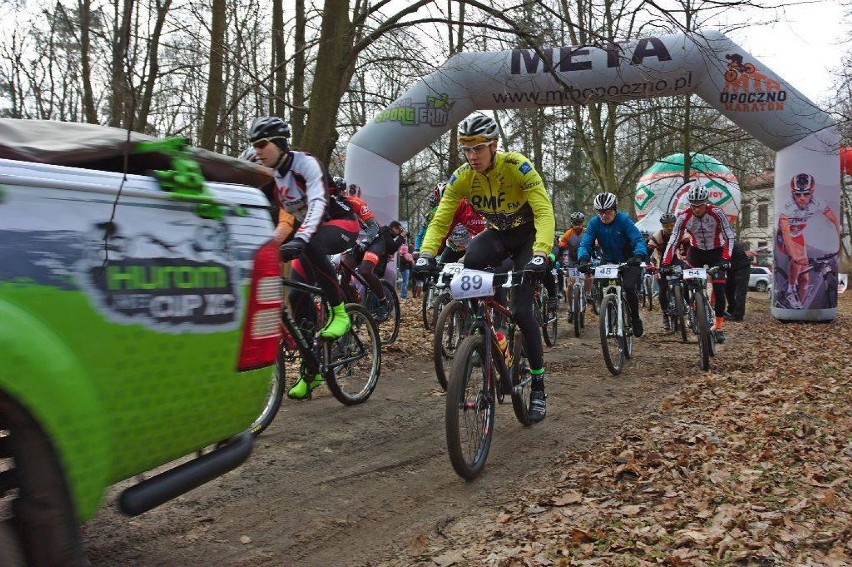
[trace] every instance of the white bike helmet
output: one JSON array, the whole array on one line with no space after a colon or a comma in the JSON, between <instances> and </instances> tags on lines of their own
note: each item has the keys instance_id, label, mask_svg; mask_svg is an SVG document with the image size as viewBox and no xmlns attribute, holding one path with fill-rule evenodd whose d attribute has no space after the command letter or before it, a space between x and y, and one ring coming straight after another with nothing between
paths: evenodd
<instances>
[{"instance_id":1,"label":"white bike helmet","mask_svg":"<svg viewBox=\"0 0 852 567\"><path fill-rule=\"evenodd\" d=\"M596 195L593 202L593 206L596 211L602 211L608 209L614 209L617 205L617 198L615 194L608 192L604 192Z\"/></svg>"},{"instance_id":2,"label":"white bike helmet","mask_svg":"<svg viewBox=\"0 0 852 567\"><path fill-rule=\"evenodd\" d=\"M690 180L681 187L687 190L687 199L689 203L694 205L706 203L709 197L709 193L706 187L700 184L699 180Z\"/></svg>"},{"instance_id":3,"label":"white bike helmet","mask_svg":"<svg viewBox=\"0 0 852 567\"><path fill-rule=\"evenodd\" d=\"M458 132L458 139L460 143L479 143L493 141L499 139L499 127L494 119L481 114L474 114L466 119L459 125Z\"/></svg>"}]
</instances>

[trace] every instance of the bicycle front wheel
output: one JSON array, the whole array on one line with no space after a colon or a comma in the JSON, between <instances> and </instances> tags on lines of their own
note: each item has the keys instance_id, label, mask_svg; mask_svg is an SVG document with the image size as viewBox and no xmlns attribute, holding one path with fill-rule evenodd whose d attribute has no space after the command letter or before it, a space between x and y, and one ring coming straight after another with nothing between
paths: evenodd
<instances>
[{"instance_id":1,"label":"bicycle front wheel","mask_svg":"<svg viewBox=\"0 0 852 567\"><path fill-rule=\"evenodd\" d=\"M607 294L603 299L600 306L599 323L600 338L603 356L606 366L613 375L618 375L623 368L625 357L622 347L622 341L618 334L618 317L617 300L615 294Z\"/></svg>"},{"instance_id":2,"label":"bicycle front wheel","mask_svg":"<svg viewBox=\"0 0 852 567\"><path fill-rule=\"evenodd\" d=\"M709 305L706 296L702 293L696 291L694 304L699 352L699 365L702 370L708 370L710 366L710 333L711 333L708 314Z\"/></svg>"},{"instance_id":3,"label":"bicycle front wheel","mask_svg":"<svg viewBox=\"0 0 852 567\"><path fill-rule=\"evenodd\" d=\"M580 331L582 324L581 317L581 295L583 292L579 286L575 285L572 289L571 306L572 304L573 319L574 331L575 337L580 337Z\"/></svg>"},{"instance_id":4,"label":"bicycle front wheel","mask_svg":"<svg viewBox=\"0 0 852 567\"><path fill-rule=\"evenodd\" d=\"M523 334L519 331L515 332L512 350L511 381L512 388L511 391L511 398L514 412L519 422L525 426L531 426L533 423L529 417L529 406L531 391L531 377L529 364L523 344Z\"/></svg>"},{"instance_id":5,"label":"bicycle front wheel","mask_svg":"<svg viewBox=\"0 0 852 567\"><path fill-rule=\"evenodd\" d=\"M459 301L453 300L443 308L435 326L435 331L433 337L433 356L437 380L443 390L447 390L447 378L454 358L461 342L467 336L471 320L467 305Z\"/></svg>"},{"instance_id":6,"label":"bicycle front wheel","mask_svg":"<svg viewBox=\"0 0 852 567\"><path fill-rule=\"evenodd\" d=\"M435 321L432 317L433 312L434 286L427 281L424 285L422 292L421 317L424 327L428 331L434 330L434 325Z\"/></svg>"},{"instance_id":7,"label":"bicycle front wheel","mask_svg":"<svg viewBox=\"0 0 852 567\"><path fill-rule=\"evenodd\" d=\"M381 360L381 351L379 334L375 322L363 306L356 304L347 304L345 307L351 322L351 327L345 334L336 340L325 343L327 366L325 373L325 378L329 389L336 399L345 405L354 405L367 401L375 388L380 374Z\"/></svg>"},{"instance_id":8,"label":"bicycle front wheel","mask_svg":"<svg viewBox=\"0 0 852 567\"><path fill-rule=\"evenodd\" d=\"M252 423L249 428L252 434L256 437L266 429L271 423L279 411L283 398L285 387L285 362L280 354L271 374L266 402L260 414ZM279 346L279 353L282 349L281 344Z\"/></svg>"},{"instance_id":9,"label":"bicycle front wheel","mask_svg":"<svg viewBox=\"0 0 852 567\"><path fill-rule=\"evenodd\" d=\"M557 341L558 323L557 309L550 309L550 297L545 287L543 287L541 297L542 303L541 307L542 311L542 333L545 344L551 347L555 346Z\"/></svg>"},{"instance_id":10,"label":"bicycle front wheel","mask_svg":"<svg viewBox=\"0 0 852 567\"><path fill-rule=\"evenodd\" d=\"M398 335L401 318L401 313L398 295L394 288L389 282L382 280L381 283L385 298L388 302L388 310L386 320L380 321L374 317L379 307L380 303L376 296L372 291L368 291L365 296L364 305L369 311L372 314L379 331L382 345L392 344L396 339Z\"/></svg>"},{"instance_id":11,"label":"bicycle front wheel","mask_svg":"<svg viewBox=\"0 0 852 567\"><path fill-rule=\"evenodd\" d=\"M645 289L645 295L647 298L647 307L649 311L653 311L654 307L654 280L653 275L649 277L645 277L644 285Z\"/></svg>"},{"instance_id":12,"label":"bicycle front wheel","mask_svg":"<svg viewBox=\"0 0 852 567\"><path fill-rule=\"evenodd\" d=\"M493 370L492 362L486 359L485 337L481 335L471 335L461 343L451 368L446 400L445 421L447 445L451 464L458 475L467 480L472 480L480 474L486 462L492 438L496 406L496 396L493 382L489 382L488 376Z\"/></svg>"}]
</instances>

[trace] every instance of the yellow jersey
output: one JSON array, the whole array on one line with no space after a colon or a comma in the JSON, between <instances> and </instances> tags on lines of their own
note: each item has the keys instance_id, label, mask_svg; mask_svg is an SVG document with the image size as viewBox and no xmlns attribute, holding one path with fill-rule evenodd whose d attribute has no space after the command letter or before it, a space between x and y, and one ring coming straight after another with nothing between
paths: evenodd
<instances>
[{"instance_id":1,"label":"yellow jersey","mask_svg":"<svg viewBox=\"0 0 852 567\"><path fill-rule=\"evenodd\" d=\"M516 152L496 152L493 167L485 174L478 173L466 163L457 169L449 179L440 202L428 227L421 248L422 252L436 254L452 220L459 202L464 198L486 219L487 228L503 231L533 222L536 234L533 249L534 253L548 254L552 250L555 225L553 207L540 176L526 157Z\"/></svg>"}]
</instances>

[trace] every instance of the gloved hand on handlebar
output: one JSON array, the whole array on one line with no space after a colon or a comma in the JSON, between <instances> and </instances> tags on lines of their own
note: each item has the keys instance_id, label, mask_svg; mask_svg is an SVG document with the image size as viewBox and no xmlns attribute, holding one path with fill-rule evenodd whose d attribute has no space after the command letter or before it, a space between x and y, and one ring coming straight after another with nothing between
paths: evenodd
<instances>
[{"instance_id":1,"label":"gloved hand on handlebar","mask_svg":"<svg viewBox=\"0 0 852 567\"><path fill-rule=\"evenodd\" d=\"M588 273L591 269L591 267L589 259L582 259L578 261L577 269L582 273Z\"/></svg>"},{"instance_id":2,"label":"gloved hand on handlebar","mask_svg":"<svg viewBox=\"0 0 852 567\"><path fill-rule=\"evenodd\" d=\"M723 260L719 263L719 267L723 270L729 270L731 267L731 262L727 260Z\"/></svg>"},{"instance_id":3,"label":"gloved hand on handlebar","mask_svg":"<svg viewBox=\"0 0 852 567\"><path fill-rule=\"evenodd\" d=\"M536 277L541 277L546 273L547 265L547 257L540 255L536 255L525 265L523 270L525 274Z\"/></svg>"},{"instance_id":4,"label":"gloved hand on handlebar","mask_svg":"<svg viewBox=\"0 0 852 567\"><path fill-rule=\"evenodd\" d=\"M636 255L634 255L626 261L627 265L631 266L636 267L640 266L643 261L643 257Z\"/></svg>"},{"instance_id":5,"label":"gloved hand on handlebar","mask_svg":"<svg viewBox=\"0 0 852 567\"><path fill-rule=\"evenodd\" d=\"M413 273L416 278L423 280L429 277L429 276L436 268L436 260L430 253L422 252L420 256L416 261L413 267Z\"/></svg>"}]
</instances>

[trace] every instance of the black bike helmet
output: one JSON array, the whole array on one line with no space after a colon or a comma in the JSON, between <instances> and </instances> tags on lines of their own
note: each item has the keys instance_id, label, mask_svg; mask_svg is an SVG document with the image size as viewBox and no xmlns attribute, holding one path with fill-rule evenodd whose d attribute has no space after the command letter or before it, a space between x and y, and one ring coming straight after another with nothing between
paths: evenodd
<instances>
[{"instance_id":1,"label":"black bike helmet","mask_svg":"<svg viewBox=\"0 0 852 567\"><path fill-rule=\"evenodd\" d=\"M334 194L343 195L347 192L347 185L345 179L339 176L335 176L332 180L332 184L336 193Z\"/></svg>"},{"instance_id":2,"label":"black bike helmet","mask_svg":"<svg viewBox=\"0 0 852 567\"><path fill-rule=\"evenodd\" d=\"M250 128L248 137L249 142L253 144L263 139L273 142L283 151L289 151L289 140L291 133L289 125L280 118L276 117L261 117L256 119Z\"/></svg>"},{"instance_id":3,"label":"black bike helmet","mask_svg":"<svg viewBox=\"0 0 852 567\"><path fill-rule=\"evenodd\" d=\"M668 224L673 223L676 221L676 217L673 213L667 212L661 215L660 219L660 223L663 224Z\"/></svg>"},{"instance_id":4,"label":"black bike helmet","mask_svg":"<svg viewBox=\"0 0 852 567\"><path fill-rule=\"evenodd\" d=\"M571 214L569 218L572 224L579 224L584 222L586 217L583 212L578 211Z\"/></svg>"}]
</instances>

